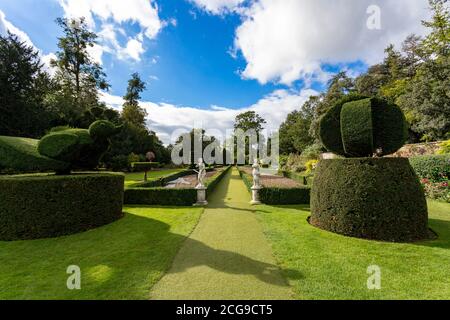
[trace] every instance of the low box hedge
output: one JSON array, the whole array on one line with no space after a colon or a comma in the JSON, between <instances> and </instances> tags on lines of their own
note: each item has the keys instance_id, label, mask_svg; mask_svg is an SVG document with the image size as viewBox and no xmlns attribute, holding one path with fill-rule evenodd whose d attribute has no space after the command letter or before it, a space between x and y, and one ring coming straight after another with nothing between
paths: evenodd
<instances>
[{"instance_id":1,"label":"low box hedge","mask_svg":"<svg viewBox=\"0 0 450 320\"><path fill-rule=\"evenodd\" d=\"M110 223L122 217L124 174L98 173L84 174L62 176L43 174L12 176L0 176L0 240L18 240L46 238L71 234L84 231Z\"/></svg>"},{"instance_id":2,"label":"low box hedge","mask_svg":"<svg viewBox=\"0 0 450 320\"><path fill-rule=\"evenodd\" d=\"M310 204L310 187L306 186L299 186L301 187L289 188L263 187L259 192L260 201L265 204L272 205L280 205L303 204ZM253 184L253 180L251 176L242 171L238 169L240 175L249 192L251 192L251 188Z\"/></svg>"},{"instance_id":3,"label":"low box hedge","mask_svg":"<svg viewBox=\"0 0 450 320\"><path fill-rule=\"evenodd\" d=\"M304 186L311 186L314 178L314 176L310 174L303 173L299 173L287 171L282 171L281 174L285 177L293 180L299 183Z\"/></svg>"},{"instance_id":4,"label":"low box hedge","mask_svg":"<svg viewBox=\"0 0 450 320\"><path fill-rule=\"evenodd\" d=\"M179 206L191 206L197 202L197 190L193 188L163 188L167 183L181 177L195 173L191 170L187 170L163 178L158 180L129 186L125 191L125 204L132 204L156 205ZM207 192L211 192L225 175L229 169L228 167L206 181Z\"/></svg>"},{"instance_id":5,"label":"low box hedge","mask_svg":"<svg viewBox=\"0 0 450 320\"><path fill-rule=\"evenodd\" d=\"M169 188L158 187L156 188L129 188L125 190L125 195L124 202L127 204L156 205L179 206L191 206L196 202L197 198L197 190L190 188L181 189Z\"/></svg>"}]
</instances>

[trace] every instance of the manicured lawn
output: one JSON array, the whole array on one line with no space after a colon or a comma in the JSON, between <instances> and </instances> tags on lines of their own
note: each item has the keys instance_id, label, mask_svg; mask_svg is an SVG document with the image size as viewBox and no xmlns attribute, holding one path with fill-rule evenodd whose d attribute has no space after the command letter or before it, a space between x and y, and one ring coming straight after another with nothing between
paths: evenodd
<instances>
[{"instance_id":1,"label":"manicured lawn","mask_svg":"<svg viewBox=\"0 0 450 320\"><path fill-rule=\"evenodd\" d=\"M186 169L180 169L176 168L178 169L169 169L150 171L148 173L148 180L154 180L172 174L185 170ZM135 172L131 173L126 173L125 178L125 186L135 183L140 182L142 182L144 178L144 173L142 172Z\"/></svg>"},{"instance_id":2,"label":"manicured lawn","mask_svg":"<svg viewBox=\"0 0 450 320\"><path fill-rule=\"evenodd\" d=\"M0 299L148 299L150 289L161 277L168 268L185 238L194 228L203 210L199 208L168 208L126 207L123 211L128 212L124 218L107 226L76 235L52 239L28 241L0 242ZM81 269L81 290L68 290L66 286L68 276L66 272L68 265L78 265Z\"/></svg>"},{"instance_id":3,"label":"manicured lawn","mask_svg":"<svg viewBox=\"0 0 450 320\"><path fill-rule=\"evenodd\" d=\"M306 206L292 206L286 207L260 206L257 213L263 225L264 231L272 246L274 254L286 277L292 286L298 299L450 299L450 204L429 201L430 227L440 235L438 240L409 244L398 244L369 241L341 236L315 228L309 225L306 219L310 214ZM378 265L381 269L381 290L367 290L367 267L371 265Z\"/></svg>"}]
</instances>

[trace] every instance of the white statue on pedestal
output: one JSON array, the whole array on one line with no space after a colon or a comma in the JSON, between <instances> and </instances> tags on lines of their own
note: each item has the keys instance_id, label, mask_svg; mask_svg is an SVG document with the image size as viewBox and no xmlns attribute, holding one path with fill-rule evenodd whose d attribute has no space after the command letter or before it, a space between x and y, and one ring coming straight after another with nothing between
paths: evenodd
<instances>
[{"instance_id":1,"label":"white statue on pedestal","mask_svg":"<svg viewBox=\"0 0 450 320\"><path fill-rule=\"evenodd\" d=\"M204 163L202 158L200 158L199 157L197 166L199 171L193 170L198 173L198 177L197 175L198 181L197 188L204 188L204 180L206 176L206 167Z\"/></svg>"},{"instance_id":2,"label":"white statue on pedestal","mask_svg":"<svg viewBox=\"0 0 450 320\"><path fill-rule=\"evenodd\" d=\"M251 189L252 191L252 200L250 203L253 205L261 204L261 202L259 196L259 192L262 187L260 181L260 174L261 176L259 162L256 158L252 166L253 170L252 169L253 181L253 185Z\"/></svg>"},{"instance_id":3,"label":"white statue on pedestal","mask_svg":"<svg viewBox=\"0 0 450 320\"><path fill-rule=\"evenodd\" d=\"M260 167L259 163L257 159L254 159L254 162L252 166L253 170L252 169L253 181L253 187L258 188L261 186L260 183Z\"/></svg>"}]
</instances>

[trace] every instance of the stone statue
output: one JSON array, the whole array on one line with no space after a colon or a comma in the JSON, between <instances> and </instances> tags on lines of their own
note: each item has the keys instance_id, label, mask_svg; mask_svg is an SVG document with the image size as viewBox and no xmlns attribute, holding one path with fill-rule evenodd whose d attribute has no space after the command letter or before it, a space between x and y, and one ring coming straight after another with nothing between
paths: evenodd
<instances>
[{"instance_id":1,"label":"stone statue","mask_svg":"<svg viewBox=\"0 0 450 320\"><path fill-rule=\"evenodd\" d=\"M254 162L252 166L253 170L252 169L253 181L253 187L258 188L261 186L260 183L260 167L259 163L257 159L254 159Z\"/></svg>"},{"instance_id":2,"label":"stone statue","mask_svg":"<svg viewBox=\"0 0 450 320\"><path fill-rule=\"evenodd\" d=\"M198 161L197 168L198 166L198 171L194 170L198 175L198 181L197 188L204 188L204 180L206 176L206 167L204 163L202 158L199 158Z\"/></svg>"}]
</instances>

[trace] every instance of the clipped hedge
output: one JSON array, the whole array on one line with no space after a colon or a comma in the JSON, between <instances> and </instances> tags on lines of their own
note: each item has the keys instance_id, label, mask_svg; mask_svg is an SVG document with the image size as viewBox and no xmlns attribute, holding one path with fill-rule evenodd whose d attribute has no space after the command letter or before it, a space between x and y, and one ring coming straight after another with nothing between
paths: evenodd
<instances>
[{"instance_id":1,"label":"clipped hedge","mask_svg":"<svg viewBox=\"0 0 450 320\"><path fill-rule=\"evenodd\" d=\"M122 217L123 194L124 174L102 173L96 174L75 174L67 176L48 175L0 176L0 240L22 240L55 237L84 231L110 223Z\"/></svg>"},{"instance_id":2,"label":"clipped hedge","mask_svg":"<svg viewBox=\"0 0 450 320\"><path fill-rule=\"evenodd\" d=\"M197 198L197 191L194 189L183 189L167 188L159 187L157 188L129 188L125 190L125 194L124 201L127 204L157 205L178 206L191 206L196 202Z\"/></svg>"},{"instance_id":3,"label":"clipped hedge","mask_svg":"<svg viewBox=\"0 0 450 320\"><path fill-rule=\"evenodd\" d=\"M395 152L402 147L407 137L407 124L404 115L399 107L379 98L371 98L359 99L361 96L350 95L341 100L322 117L319 124L319 132L321 141L328 151L347 157L360 157L371 156L375 153L382 155L387 155Z\"/></svg>"},{"instance_id":4,"label":"clipped hedge","mask_svg":"<svg viewBox=\"0 0 450 320\"><path fill-rule=\"evenodd\" d=\"M322 229L349 236L377 240L401 242L424 239L428 237L428 221L427 206L423 191L417 176L405 158L353 158L345 159L321 160L317 168L311 195L311 224Z\"/></svg>"},{"instance_id":5,"label":"clipped hedge","mask_svg":"<svg viewBox=\"0 0 450 320\"><path fill-rule=\"evenodd\" d=\"M63 171L69 169L69 164L60 161L54 160L42 155L37 151L37 147L39 140L16 137L0 136L0 170L2 169L11 170L15 172L38 172Z\"/></svg>"},{"instance_id":6,"label":"clipped hedge","mask_svg":"<svg viewBox=\"0 0 450 320\"><path fill-rule=\"evenodd\" d=\"M428 179L434 182L438 182L447 180L450 176L450 154L442 155L421 156L413 157L409 159L411 165L417 174L421 179Z\"/></svg>"},{"instance_id":7,"label":"clipped hedge","mask_svg":"<svg viewBox=\"0 0 450 320\"><path fill-rule=\"evenodd\" d=\"M259 194L261 202L265 204L274 205L279 205L302 204L310 204L310 188L305 186L301 187L291 188L273 188L275 187L267 188L265 187L261 189Z\"/></svg>"},{"instance_id":8,"label":"clipped hedge","mask_svg":"<svg viewBox=\"0 0 450 320\"><path fill-rule=\"evenodd\" d=\"M160 165L159 164L158 162L132 162L131 165L133 172L144 172L149 171L154 168L156 168Z\"/></svg>"},{"instance_id":9,"label":"clipped hedge","mask_svg":"<svg viewBox=\"0 0 450 320\"><path fill-rule=\"evenodd\" d=\"M285 188L267 187L263 187L259 192L260 201L265 204L274 205L306 204L309 204L310 200L310 187L306 186L301 186L294 188ZM251 176L240 170L238 170L241 177L249 192L250 192L253 185L253 180Z\"/></svg>"},{"instance_id":10,"label":"clipped hedge","mask_svg":"<svg viewBox=\"0 0 450 320\"><path fill-rule=\"evenodd\" d=\"M344 147L345 153L350 155L357 154L369 155L373 153L373 135L372 112L372 102L370 98L361 100L350 102L343 105L341 112L341 117L340 121L341 127L342 142Z\"/></svg>"}]
</instances>

